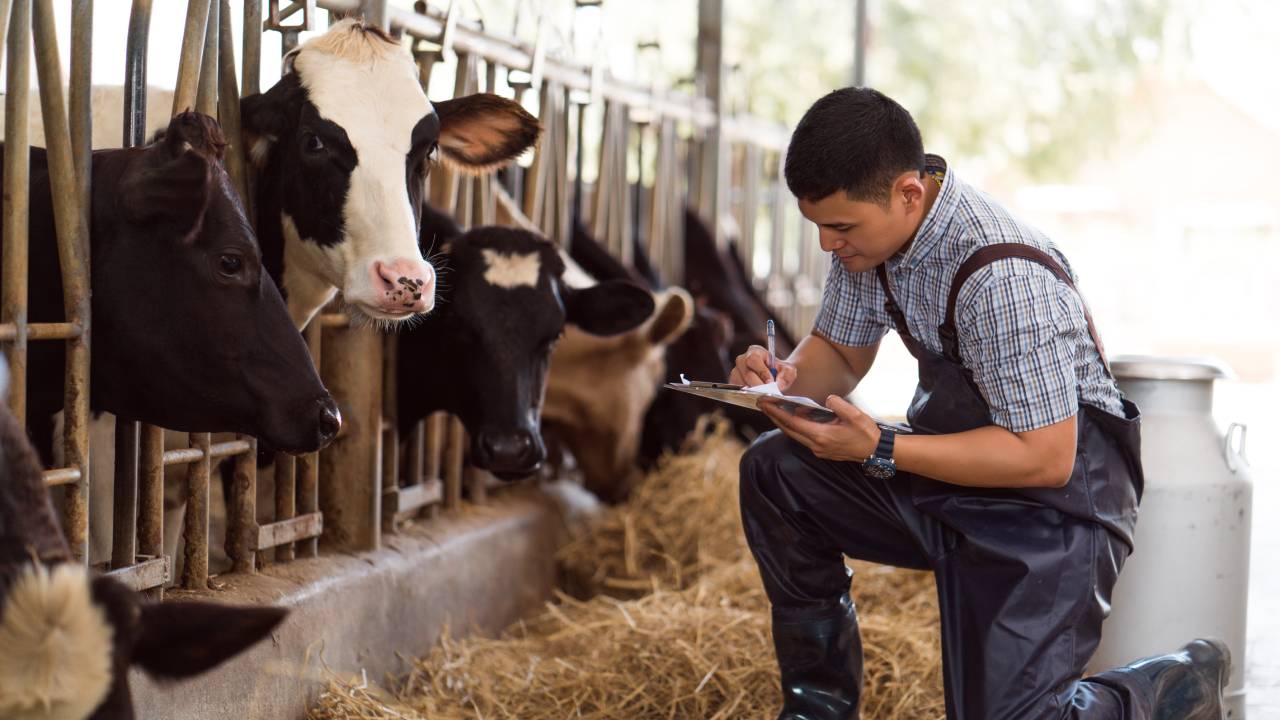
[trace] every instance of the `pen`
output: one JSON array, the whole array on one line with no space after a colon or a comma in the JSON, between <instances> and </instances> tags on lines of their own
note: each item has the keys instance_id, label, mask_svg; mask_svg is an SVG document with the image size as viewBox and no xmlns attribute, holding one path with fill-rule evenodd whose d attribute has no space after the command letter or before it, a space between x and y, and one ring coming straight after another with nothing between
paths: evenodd
<instances>
[{"instance_id":1,"label":"pen","mask_svg":"<svg viewBox=\"0 0 1280 720\"><path fill-rule=\"evenodd\" d=\"M776 380L777 374L776 360L775 325L773 319L768 319L766 327L767 339L767 346L769 357L769 368L773 378Z\"/></svg>"}]
</instances>

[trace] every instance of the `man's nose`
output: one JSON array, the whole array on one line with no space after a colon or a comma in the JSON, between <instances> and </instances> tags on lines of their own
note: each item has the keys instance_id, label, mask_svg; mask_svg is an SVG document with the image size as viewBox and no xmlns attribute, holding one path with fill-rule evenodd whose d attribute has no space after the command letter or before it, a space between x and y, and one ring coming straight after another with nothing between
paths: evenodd
<instances>
[{"instance_id":1,"label":"man's nose","mask_svg":"<svg viewBox=\"0 0 1280 720\"><path fill-rule=\"evenodd\" d=\"M844 246L844 241L839 235L831 231L819 230L819 238L820 246L824 252L832 252L839 249Z\"/></svg>"}]
</instances>

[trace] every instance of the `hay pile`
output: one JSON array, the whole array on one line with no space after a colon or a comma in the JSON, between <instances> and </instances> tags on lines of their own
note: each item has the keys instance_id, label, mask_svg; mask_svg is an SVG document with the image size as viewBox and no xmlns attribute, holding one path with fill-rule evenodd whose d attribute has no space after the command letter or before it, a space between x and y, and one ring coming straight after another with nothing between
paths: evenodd
<instances>
[{"instance_id":1,"label":"hay pile","mask_svg":"<svg viewBox=\"0 0 1280 720\"><path fill-rule=\"evenodd\" d=\"M564 594L541 615L511 628L500 638L445 639L387 692L362 682L333 681L309 716L315 720L455 720L481 718L559 719L566 718L772 718L780 703L765 599L756 568L741 538L736 499L737 461L743 447L720 430L696 447L662 462L626 505L606 514L590 531L567 547L561 559L572 578L603 593L585 601ZM858 603L866 661L862 717L927 719L943 717L937 611L932 578L924 573L888 569L855 563L854 596Z\"/></svg>"}]
</instances>

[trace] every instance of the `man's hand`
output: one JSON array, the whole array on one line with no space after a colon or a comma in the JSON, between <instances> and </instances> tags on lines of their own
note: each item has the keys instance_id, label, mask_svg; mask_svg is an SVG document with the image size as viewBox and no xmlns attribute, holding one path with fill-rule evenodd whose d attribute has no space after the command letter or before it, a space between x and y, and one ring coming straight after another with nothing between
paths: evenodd
<instances>
[{"instance_id":1,"label":"man's hand","mask_svg":"<svg viewBox=\"0 0 1280 720\"><path fill-rule=\"evenodd\" d=\"M825 423L805 419L802 415L807 410L798 407L796 414L778 407L778 402L767 397L760 399L759 407L788 436L810 449L817 457L828 460L861 462L873 455L880 438L880 429L873 419L862 412L855 406L839 396L832 395L827 398L825 405L837 415L837 420Z\"/></svg>"},{"instance_id":2,"label":"man's hand","mask_svg":"<svg viewBox=\"0 0 1280 720\"><path fill-rule=\"evenodd\" d=\"M766 348L757 345L753 345L736 358L734 367L729 376L729 383L751 387L775 381L768 367L769 354ZM791 363L775 359L778 374L777 379L779 390L783 392L794 383L797 376L796 366Z\"/></svg>"}]
</instances>

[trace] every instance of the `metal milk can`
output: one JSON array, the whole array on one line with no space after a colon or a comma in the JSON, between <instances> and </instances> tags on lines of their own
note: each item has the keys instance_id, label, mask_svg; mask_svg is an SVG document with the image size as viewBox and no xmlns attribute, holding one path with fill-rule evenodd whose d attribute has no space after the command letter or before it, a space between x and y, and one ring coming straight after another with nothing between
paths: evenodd
<instances>
[{"instance_id":1,"label":"metal milk can","mask_svg":"<svg viewBox=\"0 0 1280 720\"><path fill-rule=\"evenodd\" d=\"M1134 551L1125 564L1113 593L1111 614L1104 624L1101 643L1089 667L1094 672L1126 664L1138 658L1169 652L1197 637L1217 637L1230 645L1233 666L1225 698L1229 718L1244 719L1245 695L1245 649L1252 499L1252 484L1245 456L1246 426L1233 422L1223 431L1212 418L1213 382L1230 374L1224 366L1212 360L1128 356L1116 358L1111 365L1122 391L1142 412L1141 450L1146 482L1138 516Z\"/></svg>"}]
</instances>

